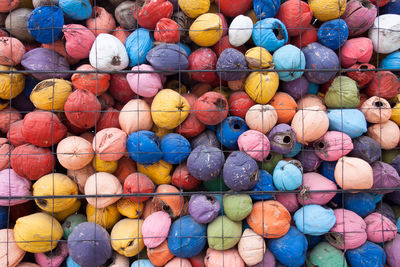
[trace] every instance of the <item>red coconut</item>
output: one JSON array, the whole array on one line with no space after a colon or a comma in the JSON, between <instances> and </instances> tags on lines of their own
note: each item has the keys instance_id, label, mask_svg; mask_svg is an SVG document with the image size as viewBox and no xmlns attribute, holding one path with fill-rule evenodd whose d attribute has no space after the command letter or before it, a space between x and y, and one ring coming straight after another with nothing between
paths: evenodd
<instances>
[{"instance_id":1,"label":"red coconut","mask_svg":"<svg viewBox=\"0 0 400 267\"><path fill-rule=\"evenodd\" d=\"M15 38L11 37L0 37L0 55L1 53L0 61L0 65L14 66L19 64L20 63L22 58L26 51L26 50L22 42Z\"/></svg>"},{"instance_id":2,"label":"red coconut","mask_svg":"<svg viewBox=\"0 0 400 267\"><path fill-rule=\"evenodd\" d=\"M86 20L86 27L90 29L96 36L102 33L109 33L114 29L116 28L116 23L112 15L113 14L108 13L104 8L98 6L93 9L92 17Z\"/></svg>"},{"instance_id":3,"label":"red coconut","mask_svg":"<svg viewBox=\"0 0 400 267\"><path fill-rule=\"evenodd\" d=\"M177 167L174 172L172 178L172 185L173 185L184 190L191 190L195 188L200 185L201 181L193 177L188 171L186 163L183 163L178 166Z\"/></svg>"},{"instance_id":4,"label":"red coconut","mask_svg":"<svg viewBox=\"0 0 400 267\"><path fill-rule=\"evenodd\" d=\"M0 112L0 131L4 133L6 133L10 130L9 129L10 124L11 124L22 119L22 117L19 111L13 108L7 108L1 111Z\"/></svg>"},{"instance_id":5,"label":"red coconut","mask_svg":"<svg viewBox=\"0 0 400 267\"><path fill-rule=\"evenodd\" d=\"M76 59L85 59L89 57L90 50L95 40L94 34L89 29L82 25L78 24L69 24L63 26L63 30L64 36L66 40L65 49L68 55Z\"/></svg>"},{"instance_id":6,"label":"red coconut","mask_svg":"<svg viewBox=\"0 0 400 267\"><path fill-rule=\"evenodd\" d=\"M276 18L282 21L285 25L287 29L289 36L296 36L300 35L300 29L305 28L310 24L313 16L311 10L309 6L306 2L295 0L290 0L285 2L281 5L277 14Z\"/></svg>"},{"instance_id":7,"label":"red coconut","mask_svg":"<svg viewBox=\"0 0 400 267\"><path fill-rule=\"evenodd\" d=\"M400 87L400 83L397 78L396 75L389 71L379 71L373 74L375 75L365 91L368 96L376 96L388 99L395 97L399 92Z\"/></svg>"},{"instance_id":8,"label":"red coconut","mask_svg":"<svg viewBox=\"0 0 400 267\"><path fill-rule=\"evenodd\" d=\"M305 27L306 28L301 30L299 35L292 38L291 37L290 43L300 48L306 47L307 45L318 41L318 30L312 25L308 25Z\"/></svg>"},{"instance_id":9,"label":"red coconut","mask_svg":"<svg viewBox=\"0 0 400 267\"><path fill-rule=\"evenodd\" d=\"M241 14L245 13L251 8L253 0L215 0L215 2L220 8L221 12L225 15L229 17L235 17Z\"/></svg>"},{"instance_id":10,"label":"red coconut","mask_svg":"<svg viewBox=\"0 0 400 267\"><path fill-rule=\"evenodd\" d=\"M10 127L9 131L7 133L7 137L10 141L12 145L16 147L24 144L28 143L24 138L22 134L22 132L23 120L19 120L11 124Z\"/></svg>"},{"instance_id":11,"label":"red coconut","mask_svg":"<svg viewBox=\"0 0 400 267\"><path fill-rule=\"evenodd\" d=\"M189 62L189 70L215 70L216 65L217 61L217 57L215 53L209 48L199 48L192 53L188 58ZM217 76L215 72L191 72L190 77L194 80L200 82L209 83L215 80Z\"/></svg>"},{"instance_id":12,"label":"red coconut","mask_svg":"<svg viewBox=\"0 0 400 267\"><path fill-rule=\"evenodd\" d=\"M137 95L132 91L126 78L126 74L111 74L110 85L108 91L113 97L116 100L122 103L123 104L125 104L131 100L137 98Z\"/></svg>"},{"instance_id":13,"label":"red coconut","mask_svg":"<svg viewBox=\"0 0 400 267\"><path fill-rule=\"evenodd\" d=\"M219 123L227 117L228 113L228 103L226 99L222 94L214 92L207 92L198 99L195 103L194 108L196 117L203 123L207 125L215 125Z\"/></svg>"},{"instance_id":14,"label":"red coconut","mask_svg":"<svg viewBox=\"0 0 400 267\"><path fill-rule=\"evenodd\" d=\"M384 6L390 2L390 0L370 0L370 2L374 4L376 6L380 7Z\"/></svg>"},{"instance_id":15,"label":"red coconut","mask_svg":"<svg viewBox=\"0 0 400 267\"><path fill-rule=\"evenodd\" d=\"M106 93L101 94L103 95L98 96L98 98L100 102L102 108L100 109L105 110L111 108L115 105L115 101L113 97L110 94Z\"/></svg>"},{"instance_id":16,"label":"red coconut","mask_svg":"<svg viewBox=\"0 0 400 267\"><path fill-rule=\"evenodd\" d=\"M229 109L230 115L239 117L243 119L245 119L246 114L249 109L257 103L249 97L245 92L241 91L239 92L234 92L229 98Z\"/></svg>"},{"instance_id":17,"label":"red coconut","mask_svg":"<svg viewBox=\"0 0 400 267\"><path fill-rule=\"evenodd\" d=\"M50 149L38 147L31 144L25 144L17 147L12 151L10 162L12 167L17 174L23 177L27 178L31 180L36 180L45 175L52 172L55 165L56 160Z\"/></svg>"},{"instance_id":18,"label":"red coconut","mask_svg":"<svg viewBox=\"0 0 400 267\"><path fill-rule=\"evenodd\" d=\"M96 73L96 69L89 64L83 64L75 70L80 71L90 71L93 73L74 73L71 78L72 84L75 89L88 90L94 94L99 95L103 94L108 88L110 84L109 82L111 77L110 74L102 73Z\"/></svg>"},{"instance_id":19,"label":"red coconut","mask_svg":"<svg viewBox=\"0 0 400 267\"><path fill-rule=\"evenodd\" d=\"M222 33L221 37L226 36L228 33L229 27L226 20L225 16L221 13L216 13L221 19L221 23Z\"/></svg>"},{"instance_id":20,"label":"red coconut","mask_svg":"<svg viewBox=\"0 0 400 267\"><path fill-rule=\"evenodd\" d=\"M351 71L347 73L347 76L354 80L357 83L358 87L363 87L367 85L374 77L375 73L374 71ZM363 64L355 64L348 68L351 69L370 70L375 69L375 66L374 66L370 64L365 63Z\"/></svg>"},{"instance_id":21,"label":"red coconut","mask_svg":"<svg viewBox=\"0 0 400 267\"><path fill-rule=\"evenodd\" d=\"M177 126L176 132L182 135L187 138L190 138L196 136L205 130L206 126L198 120L193 111L195 102L198 98L196 95L192 94L182 94L183 97L189 102L191 109L189 115L183 123L178 127Z\"/></svg>"},{"instance_id":22,"label":"red coconut","mask_svg":"<svg viewBox=\"0 0 400 267\"><path fill-rule=\"evenodd\" d=\"M45 111L36 111L28 113L24 118L21 131L22 135L26 141L37 146L42 147L49 147L53 145L58 143L67 133L67 129L62 123L58 117L54 113Z\"/></svg>"},{"instance_id":23,"label":"red coconut","mask_svg":"<svg viewBox=\"0 0 400 267\"><path fill-rule=\"evenodd\" d=\"M238 47L234 47L230 44L229 40L229 36L225 35L227 36L223 36L212 48L215 53L216 53L217 57L226 49L228 48L232 48L237 50L245 54L246 50L246 49L243 45Z\"/></svg>"},{"instance_id":24,"label":"red coconut","mask_svg":"<svg viewBox=\"0 0 400 267\"><path fill-rule=\"evenodd\" d=\"M176 22L168 18L161 18L157 23L155 29L154 35L154 39L159 42L172 43L178 43L180 39L179 26Z\"/></svg>"},{"instance_id":25,"label":"red coconut","mask_svg":"<svg viewBox=\"0 0 400 267\"><path fill-rule=\"evenodd\" d=\"M112 127L116 128L120 128L119 119L119 111L113 108L108 108L106 111L102 112L102 113L99 120L97 124L96 130L98 131L102 130L106 128L112 128Z\"/></svg>"},{"instance_id":26,"label":"red coconut","mask_svg":"<svg viewBox=\"0 0 400 267\"><path fill-rule=\"evenodd\" d=\"M112 35L114 36L121 41L121 43L125 44L125 42L128 37L131 33L132 32L120 26L119 26L114 30Z\"/></svg>"},{"instance_id":27,"label":"red coconut","mask_svg":"<svg viewBox=\"0 0 400 267\"><path fill-rule=\"evenodd\" d=\"M340 50L340 61L343 67L347 68L357 63L367 63L370 61L373 51L373 45L371 39L364 37L360 37L358 38L354 38L346 41Z\"/></svg>"},{"instance_id":28,"label":"red coconut","mask_svg":"<svg viewBox=\"0 0 400 267\"><path fill-rule=\"evenodd\" d=\"M126 178L124 182L124 194L150 193L153 193L155 186L151 179L145 175L141 173L136 172L131 174L127 177ZM150 196L142 196L138 197L126 197L132 201L139 202L143 202L150 198Z\"/></svg>"},{"instance_id":29,"label":"red coconut","mask_svg":"<svg viewBox=\"0 0 400 267\"><path fill-rule=\"evenodd\" d=\"M138 11L133 13L134 18L136 19L139 25L150 30L154 29L158 21L163 18L171 18L173 11L173 4L166 0L147 0L142 7L137 7Z\"/></svg>"},{"instance_id":30,"label":"red coconut","mask_svg":"<svg viewBox=\"0 0 400 267\"><path fill-rule=\"evenodd\" d=\"M73 125L82 129L89 129L93 127L100 118L101 106L100 102L94 94L86 90L76 90L68 97L64 107L65 114L67 118Z\"/></svg>"},{"instance_id":31,"label":"red coconut","mask_svg":"<svg viewBox=\"0 0 400 267\"><path fill-rule=\"evenodd\" d=\"M118 166L115 172L113 173L118 179L123 186L124 183L126 178L131 174L136 172L136 166L135 162L131 159L123 157L119 160L118 161Z\"/></svg>"}]
</instances>

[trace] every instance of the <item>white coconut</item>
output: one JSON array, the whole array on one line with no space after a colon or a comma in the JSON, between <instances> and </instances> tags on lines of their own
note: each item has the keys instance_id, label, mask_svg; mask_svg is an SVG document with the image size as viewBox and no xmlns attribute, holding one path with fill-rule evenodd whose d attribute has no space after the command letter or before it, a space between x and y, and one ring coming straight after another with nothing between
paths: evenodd
<instances>
[{"instance_id":1,"label":"white coconut","mask_svg":"<svg viewBox=\"0 0 400 267\"><path fill-rule=\"evenodd\" d=\"M124 46L120 40L112 35L108 34L101 34L97 36L97 37L91 48L89 56L89 60L91 65L95 68L99 70L106 71L117 71L125 69L129 65L129 60L128 55Z\"/></svg>"},{"instance_id":2,"label":"white coconut","mask_svg":"<svg viewBox=\"0 0 400 267\"><path fill-rule=\"evenodd\" d=\"M386 54L394 52L400 48L400 15L394 14L386 14L377 17L374 21L373 25L369 31L369 38L373 41L374 50L378 53Z\"/></svg>"},{"instance_id":3,"label":"white coconut","mask_svg":"<svg viewBox=\"0 0 400 267\"><path fill-rule=\"evenodd\" d=\"M253 23L250 17L249 17L242 15L238 15L240 16L235 17L231 23L230 25L228 35L229 33L229 41L231 45L236 47L240 46L244 44L251 38L253 29Z\"/></svg>"}]
</instances>

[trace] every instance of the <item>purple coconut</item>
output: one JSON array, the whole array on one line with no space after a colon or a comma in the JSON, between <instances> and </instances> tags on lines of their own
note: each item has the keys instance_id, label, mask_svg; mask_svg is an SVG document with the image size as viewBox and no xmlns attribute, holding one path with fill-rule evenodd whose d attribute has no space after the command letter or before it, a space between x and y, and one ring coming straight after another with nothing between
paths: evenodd
<instances>
[{"instance_id":1,"label":"purple coconut","mask_svg":"<svg viewBox=\"0 0 400 267\"><path fill-rule=\"evenodd\" d=\"M205 224L209 223L215 219L218 215L220 208L220 203L217 198L211 195L206 195L196 194L191 196L188 209L190 214L196 222Z\"/></svg>"},{"instance_id":2,"label":"purple coconut","mask_svg":"<svg viewBox=\"0 0 400 267\"><path fill-rule=\"evenodd\" d=\"M222 168L224 165L225 158L223 152L218 148L210 146L201 145L192 150L187 160L187 166L188 170L192 176L199 180L206 181L216 179L220 173Z\"/></svg>"},{"instance_id":3,"label":"purple coconut","mask_svg":"<svg viewBox=\"0 0 400 267\"><path fill-rule=\"evenodd\" d=\"M243 79L247 74L247 65L244 54L239 51L235 49L231 48L226 48L220 55L216 64L216 68L219 72L217 73L219 77L223 80L228 81L234 81ZM233 72L229 71L233 69ZM241 70L243 71L236 71Z\"/></svg>"},{"instance_id":4,"label":"purple coconut","mask_svg":"<svg viewBox=\"0 0 400 267\"><path fill-rule=\"evenodd\" d=\"M275 267L275 258L271 251L270 251L267 247L262 261L259 263L255 265L250 266L252 267ZM246 267L251 267L247 265L246 265Z\"/></svg>"},{"instance_id":5,"label":"purple coconut","mask_svg":"<svg viewBox=\"0 0 400 267\"><path fill-rule=\"evenodd\" d=\"M400 177L395 168L389 164L380 161L376 161L378 162L375 162L371 165L373 170L373 187L371 188L395 188L400 186ZM384 190L386 191L380 193L388 193L394 191L388 191Z\"/></svg>"},{"instance_id":6,"label":"purple coconut","mask_svg":"<svg viewBox=\"0 0 400 267\"><path fill-rule=\"evenodd\" d=\"M396 216L394 211L391 206L386 203L378 203L376 207L375 212L377 212L388 218L390 220L395 224L396 224Z\"/></svg>"},{"instance_id":7,"label":"purple coconut","mask_svg":"<svg viewBox=\"0 0 400 267\"><path fill-rule=\"evenodd\" d=\"M300 161L303 167L303 171L306 172L312 172L317 170L320 165L322 161L315 153L313 148L311 147L305 147L296 157L296 159Z\"/></svg>"},{"instance_id":8,"label":"purple coconut","mask_svg":"<svg viewBox=\"0 0 400 267\"><path fill-rule=\"evenodd\" d=\"M254 187L257 183L259 179L259 170L256 161L249 156L245 153L241 151L235 151L230 154L225 163L223 169L223 178L226 185L231 189L235 191L239 191L248 190Z\"/></svg>"},{"instance_id":9,"label":"purple coconut","mask_svg":"<svg viewBox=\"0 0 400 267\"><path fill-rule=\"evenodd\" d=\"M318 43L314 42L301 49L306 59L306 69L320 70L324 70L328 69L337 70L340 64L339 59L337 55L333 50ZM337 72L338 71L306 71L304 74L308 81L318 84L322 84L327 82L334 78Z\"/></svg>"},{"instance_id":10,"label":"purple coconut","mask_svg":"<svg viewBox=\"0 0 400 267\"><path fill-rule=\"evenodd\" d=\"M146 56L147 61L150 63L155 70L164 71L169 71L162 74L168 75L172 75L181 70L186 70L189 66L188 57L186 52L183 48L176 44L165 43L156 46L149 51Z\"/></svg>"},{"instance_id":11,"label":"purple coconut","mask_svg":"<svg viewBox=\"0 0 400 267\"><path fill-rule=\"evenodd\" d=\"M282 82L281 88L282 90L283 91L287 93L291 96L296 100L300 99L303 96L307 93L309 85L309 81L303 76L295 80L287 82Z\"/></svg>"},{"instance_id":12,"label":"purple coconut","mask_svg":"<svg viewBox=\"0 0 400 267\"><path fill-rule=\"evenodd\" d=\"M394 240L385 243L384 248L387 258L387 264L390 266L400 266L400 252L399 254L400 248L400 234L397 234Z\"/></svg>"},{"instance_id":13,"label":"purple coconut","mask_svg":"<svg viewBox=\"0 0 400 267\"><path fill-rule=\"evenodd\" d=\"M290 152L294 147L296 143L296 135L292 128L287 124L278 124L272 129L268 135L268 138L270 142L270 146L271 150L280 154L286 154Z\"/></svg>"},{"instance_id":14,"label":"purple coconut","mask_svg":"<svg viewBox=\"0 0 400 267\"><path fill-rule=\"evenodd\" d=\"M221 145L214 131L208 130L204 131L204 132L192 139L191 143L192 149L194 149L199 146L202 145L216 147L218 148L222 146Z\"/></svg>"},{"instance_id":15,"label":"purple coconut","mask_svg":"<svg viewBox=\"0 0 400 267\"><path fill-rule=\"evenodd\" d=\"M70 66L66 59L57 53L49 49L43 48L35 48L24 54L22 58L21 64L26 70L33 71L47 71L47 73L32 73L33 77L39 80L43 80L53 78L57 78L68 79L71 75L71 73L66 73L62 71L70 71Z\"/></svg>"},{"instance_id":16,"label":"purple coconut","mask_svg":"<svg viewBox=\"0 0 400 267\"><path fill-rule=\"evenodd\" d=\"M82 266L89 267L95 267L99 265L104 264L112 255L112 251L110 241L110 236L104 228L97 224L89 222L85 222L76 226L68 238L68 248L69 254L73 261Z\"/></svg>"},{"instance_id":17,"label":"purple coconut","mask_svg":"<svg viewBox=\"0 0 400 267\"><path fill-rule=\"evenodd\" d=\"M349 156L356 157L360 158L366 161L370 164L380 159L381 155L381 148L379 144L373 139L367 136L361 136L354 139L353 140L353 149L349 154Z\"/></svg>"}]
</instances>

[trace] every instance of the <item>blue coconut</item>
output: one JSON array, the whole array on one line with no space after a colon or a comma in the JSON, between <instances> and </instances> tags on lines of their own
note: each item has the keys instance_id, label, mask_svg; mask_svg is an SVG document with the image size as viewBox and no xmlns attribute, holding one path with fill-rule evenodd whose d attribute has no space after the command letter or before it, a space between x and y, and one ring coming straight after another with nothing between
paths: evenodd
<instances>
[{"instance_id":1,"label":"blue coconut","mask_svg":"<svg viewBox=\"0 0 400 267\"><path fill-rule=\"evenodd\" d=\"M273 18L277 13L279 9L281 4L281 0L254 0L253 3L253 8L258 20L264 19L267 18Z\"/></svg>"},{"instance_id":2,"label":"blue coconut","mask_svg":"<svg viewBox=\"0 0 400 267\"><path fill-rule=\"evenodd\" d=\"M84 20L89 19L92 13L92 7L89 1L87 0L82 0L78 1L74 0L58 0L58 4L62 10L68 17L73 19L76 20Z\"/></svg>"},{"instance_id":3,"label":"blue coconut","mask_svg":"<svg viewBox=\"0 0 400 267\"><path fill-rule=\"evenodd\" d=\"M152 36L149 31L143 28L137 29L129 35L125 42L125 46L130 60L129 66L131 67L142 64L146 62L146 56L148 52L152 49L153 45L153 40Z\"/></svg>"},{"instance_id":4,"label":"blue coconut","mask_svg":"<svg viewBox=\"0 0 400 267\"><path fill-rule=\"evenodd\" d=\"M225 119L222 123L218 125L216 133L218 139L221 144L225 147L231 150L236 150L238 149L238 145L237 141L240 135L249 129L246 123L242 118L234 116L230 116Z\"/></svg>"},{"instance_id":5,"label":"blue coconut","mask_svg":"<svg viewBox=\"0 0 400 267\"><path fill-rule=\"evenodd\" d=\"M299 188L302 183L302 170L297 166L293 163L290 161L281 160L278 163L275 167L273 173L273 182L276 188L281 191L295 190L295 189Z\"/></svg>"},{"instance_id":6,"label":"blue coconut","mask_svg":"<svg viewBox=\"0 0 400 267\"><path fill-rule=\"evenodd\" d=\"M372 195L368 193L364 192L361 192L357 193L346 193L344 196L344 208L352 211L359 215L359 216L364 218L375 210L376 204L374 199Z\"/></svg>"},{"instance_id":7,"label":"blue coconut","mask_svg":"<svg viewBox=\"0 0 400 267\"><path fill-rule=\"evenodd\" d=\"M340 131L345 133L349 135L352 139L358 137L367 132L367 123L364 114L360 110L356 109L327 109L327 113L329 121L329 130L334 131Z\"/></svg>"},{"instance_id":8,"label":"blue coconut","mask_svg":"<svg viewBox=\"0 0 400 267\"><path fill-rule=\"evenodd\" d=\"M273 184L273 182L272 175L267 172L268 171L263 170L259 170L259 180L257 183L250 191L274 191L276 190ZM254 200L265 200L272 199L274 195L265 193L259 194L257 194L253 193L255 194L250 194L250 197Z\"/></svg>"},{"instance_id":9,"label":"blue coconut","mask_svg":"<svg viewBox=\"0 0 400 267\"><path fill-rule=\"evenodd\" d=\"M300 69L304 69L306 65L306 62L304 54L300 49L294 46L289 44L282 47L276 50L273 55L273 59L274 65L276 70L284 70L291 69L291 71L285 72L278 72L279 79L286 82L295 80L299 78L303 75L304 71L294 71ZM299 98L294 98L297 99Z\"/></svg>"},{"instance_id":10,"label":"blue coconut","mask_svg":"<svg viewBox=\"0 0 400 267\"><path fill-rule=\"evenodd\" d=\"M142 130L144 131L140 131L134 132L129 135L127 139L127 149L130 157L135 161L141 164L150 165L155 163L161 160L163 154L160 148L160 140L156 134L150 131Z\"/></svg>"},{"instance_id":11,"label":"blue coconut","mask_svg":"<svg viewBox=\"0 0 400 267\"><path fill-rule=\"evenodd\" d=\"M349 31L347 23L342 19L335 19L326 22L322 24L318 31L318 41L323 45L333 50L335 50L344 45L349 35Z\"/></svg>"},{"instance_id":12,"label":"blue coconut","mask_svg":"<svg viewBox=\"0 0 400 267\"><path fill-rule=\"evenodd\" d=\"M347 260L351 266L356 267L366 266L383 267L386 261L386 255L384 249L380 246L376 244L369 241L366 241L363 245L355 249L346 250L345 255Z\"/></svg>"},{"instance_id":13,"label":"blue coconut","mask_svg":"<svg viewBox=\"0 0 400 267\"><path fill-rule=\"evenodd\" d=\"M304 206L295 212L293 218L298 229L302 232L309 235L317 236L325 234L329 232L331 228L335 225L336 221L335 215L332 209L326 208L319 205L312 204Z\"/></svg>"},{"instance_id":14,"label":"blue coconut","mask_svg":"<svg viewBox=\"0 0 400 267\"><path fill-rule=\"evenodd\" d=\"M253 31L252 37L254 42L256 46L260 46L266 49L270 52L273 52L287 43L288 39L288 33L286 27L280 20L273 18L267 18L257 22L254 26Z\"/></svg>"},{"instance_id":15,"label":"blue coconut","mask_svg":"<svg viewBox=\"0 0 400 267\"><path fill-rule=\"evenodd\" d=\"M161 150L163 154L162 159L167 162L171 164L179 164L184 161L189 155L191 151L191 147L189 142L186 138L179 134L171 133L164 136L161 141Z\"/></svg>"},{"instance_id":16,"label":"blue coconut","mask_svg":"<svg viewBox=\"0 0 400 267\"><path fill-rule=\"evenodd\" d=\"M62 9L57 6L41 6L34 9L30 15L28 19L27 27L30 33L35 39L38 42L46 44L55 42L60 38L62 34L62 30L64 23L64 15Z\"/></svg>"},{"instance_id":17,"label":"blue coconut","mask_svg":"<svg viewBox=\"0 0 400 267\"><path fill-rule=\"evenodd\" d=\"M147 61L150 63L155 70L164 71L163 75L171 75L176 73L180 70L184 70L188 69L189 65L188 57L186 51L180 46L176 44L165 43L165 44L158 45L153 48L149 51L146 56Z\"/></svg>"}]
</instances>

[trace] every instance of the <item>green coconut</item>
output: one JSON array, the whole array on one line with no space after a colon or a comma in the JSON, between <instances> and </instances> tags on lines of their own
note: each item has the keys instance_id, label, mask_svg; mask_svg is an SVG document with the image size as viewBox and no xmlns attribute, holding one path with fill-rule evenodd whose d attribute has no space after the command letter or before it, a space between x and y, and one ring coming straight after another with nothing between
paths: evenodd
<instances>
[{"instance_id":1,"label":"green coconut","mask_svg":"<svg viewBox=\"0 0 400 267\"><path fill-rule=\"evenodd\" d=\"M278 162L283 159L283 155L275 152L270 152L267 158L262 161L264 162L260 162L259 165L260 168L267 171L269 173L273 173L273 171Z\"/></svg>"},{"instance_id":2,"label":"green coconut","mask_svg":"<svg viewBox=\"0 0 400 267\"><path fill-rule=\"evenodd\" d=\"M328 108L357 108L360 103L360 97L356 82L352 79L346 76L339 76L334 79L325 96L325 103Z\"/></svg>"},{"instance_id":3,"label":"green coconut","mask_svg":"<svg viewBox=\"0 0 400 267\"><path fill-rule=\"evenodd\" d=\"M67 239L68 239L68 237L72 232L75 227L79 224L87 221L87 219L85 215L79 214L74 214L67 217L62 225L64 238Z\"/></svg>"},{"instance_id":4,"label":"green coconut","mask_svg":"<svg viewBox=\"0 0 400 267\"><path fill-rule=\"evenodd\" d=\"M207 231L207 238L209 247L215 250L226 250L231 248L235 246L239 241L241 237L242 231L242 221L234 221L230 220L227 216L218 216L215 220L208 224Z\"/></svg>"},{"instance_id":5,"label":"green coconut","mask_svg":"<svg viewBox=\"0 0 400 267\"><path fill-rule=\"evenodd\" d=\"M342 251L334 247L327 242L321 242L312 249L307 258L307 266L330 267L347 267L347 263Z\"/></svg>"},{"instance_id":6,"label":"green coconut","mask_svg":"<svg viewBox=\"0 0 400 267\"><path fill-rule=\"evenodd\" d=\"M223 198L223 203L224 211L227 217L232 220L235 221L241 221L244 219L251 213L253 204L250 196L246 194L226 194Z\"/></svg>"},{"instance_id":7,"label":"green coconut","mask_svg":"<svg viewBox=\"0 0 400 267\"><path fill-rule=\"evenodd\" d=\"M219 175L216 179L205 181L203 181L203 184L205 188L209 191L225 191L229 190L229 189L224 182L222 178L222 175Z\"/></svg>"}]
</instances>

